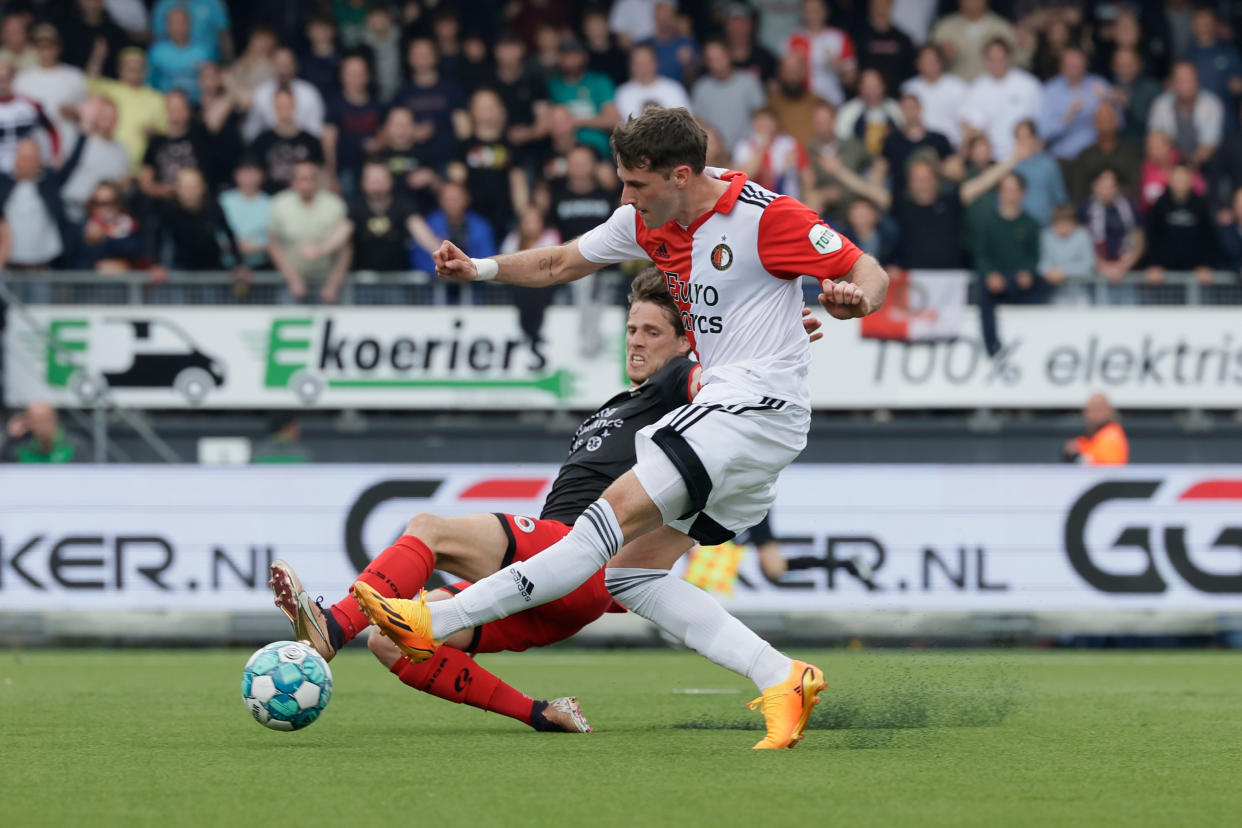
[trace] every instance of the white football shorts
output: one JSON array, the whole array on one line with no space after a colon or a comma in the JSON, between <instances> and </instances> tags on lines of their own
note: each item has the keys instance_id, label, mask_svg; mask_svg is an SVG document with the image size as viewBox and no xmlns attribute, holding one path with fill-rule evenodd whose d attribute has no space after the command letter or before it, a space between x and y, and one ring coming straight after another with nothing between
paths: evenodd
<instances>
[{"instance_id":1,"label":"white football shorts","mask_svg":"<svg viewBox=\"0 0 1242 828\"><path fill-rule=\"evenodd\" d=\"M720 544L758 523L766 515L775 498L775 485L780 472L804 450L811 414L802 407L773 398L734 393L707 386L694 402L677 409L636 434L636 476L659 508L666 524L705 544ZM681 496L688 491L689 503Z\"/></svg>"}]
</instances>

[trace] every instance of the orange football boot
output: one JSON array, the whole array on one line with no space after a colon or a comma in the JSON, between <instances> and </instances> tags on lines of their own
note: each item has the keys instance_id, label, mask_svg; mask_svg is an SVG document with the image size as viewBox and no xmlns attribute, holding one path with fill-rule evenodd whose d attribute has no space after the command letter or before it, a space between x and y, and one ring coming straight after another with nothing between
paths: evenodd
<instances>
[{"instance_id":1,"label":"orange football boot","mask_svg":"<svg viewBox=\"0 0 1242 828\"><path fill-rule=\"evenodd\" d=\"M425 599L426 591L421 589L417 599L385 598L363 581L356 581L350 591L362 611L413 663L421 663L430 658L439 646L432 636L431 615Z\"/></svg>"},{"instance_id":2,"label":"orange football boot","mask_svg":"<svg viewBox=\"0 0 1242 828\"><path fill-rule=\"evenodd\" d=\"M804 736L804 732L811 713L819 701L819 693L827 687L825 676L819 668L802 661L794 660L788 680L763 690L763 695L747 704L752 710L761 706L767 729L766 737L755 745L753 749L770 749L793 748Z\"/></svg>"}]
</instances>

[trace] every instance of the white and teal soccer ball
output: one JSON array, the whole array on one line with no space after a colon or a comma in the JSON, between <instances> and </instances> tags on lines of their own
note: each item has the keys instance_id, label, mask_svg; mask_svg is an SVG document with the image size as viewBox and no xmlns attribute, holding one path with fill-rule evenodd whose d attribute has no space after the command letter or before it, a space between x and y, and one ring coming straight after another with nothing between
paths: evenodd
<instances>
[{"instance_id":1,"label":"white and teal soccer ball","mask_svg":"<svg viewBox=\"0 0 1242 828\"><path fill-rule=\"evenodd\" d=\"M279 641L264 646L253 654L245 665L241 685L243 701L256 721L271 729L285 731L298 730L311 724L317 719L330 700L333 681L328 664L319 654L306 644L290 641Z\"/></svg>"}]
</instances>

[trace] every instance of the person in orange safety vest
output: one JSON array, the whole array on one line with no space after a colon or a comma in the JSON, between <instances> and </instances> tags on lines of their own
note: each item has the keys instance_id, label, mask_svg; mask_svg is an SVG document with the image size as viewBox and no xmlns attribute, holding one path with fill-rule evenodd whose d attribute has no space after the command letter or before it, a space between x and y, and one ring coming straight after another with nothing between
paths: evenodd
<instances>
[{"instance_id":1,"label":"person in orange safety vest","mask_svg":"<svg viewBox=\"0 0 1242 828\"><path fill-rule=\"evenodd\" d=\"M1129 446L1125 431L1116 419L1116 411L1105 395L1098 393L1089 398L1082 411L1086 427L1083 434L1067 442L1064 447L1063 457L1066 461L1090 465L1125 465L1129 458Z\"/></svg>"}]
</instances>

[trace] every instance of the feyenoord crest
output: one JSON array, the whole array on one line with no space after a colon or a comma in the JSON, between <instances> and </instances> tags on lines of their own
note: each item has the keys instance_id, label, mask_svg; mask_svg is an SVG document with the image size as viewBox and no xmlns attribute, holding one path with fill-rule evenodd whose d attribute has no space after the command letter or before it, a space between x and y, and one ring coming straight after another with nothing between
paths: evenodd
<instances>
[{"instance_id":1,"label":"feyenoord crest","mask_svg":"<svg viewBox=\"0 0 1242 828\"><path fill-rule=\"evenodd\" d=\"M716 246L712 251L710 258L713 266L716 270L721 271L727 270L733 262L733 254L731 249L727 244L721 243Z\"/></svg>"},{"instance_id":2,"label":"feyenoord crest","mask_svg":"<svg viewBox=\"0 0 1242 828\"><path fill-rule=\"evenodd\" d=\"M514 516L514 522L518 529L523 532L528 534L533 532L535 528L535 524L533 520L528 517L522 516Z\"/></svg>"}]
</instances>

